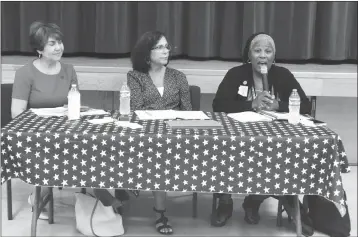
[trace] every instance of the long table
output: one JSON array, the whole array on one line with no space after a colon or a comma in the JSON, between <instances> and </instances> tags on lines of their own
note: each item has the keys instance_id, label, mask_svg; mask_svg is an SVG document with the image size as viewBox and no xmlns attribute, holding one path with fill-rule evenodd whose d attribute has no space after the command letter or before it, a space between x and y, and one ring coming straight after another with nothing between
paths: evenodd
<instances>
[{"instance_id":1,"label":"long table","mask_svg":"<svg viewBox=\"0 0 358 237\"><path fill-rule=\"evenodd\" d=\"M344 191L340 174L347 171L348 164L343 145L338 135L326 127L308 127L301 125L293 125L283 121L240 123L230 118L224 113L206 113L210 118L223 124L223 129L170 129L164 120L139 120L135 114L131 114L131 121L143 125L140 129L122 128L111 123L99 125L89 123L87 119L100 118L104 115L86 116L77 121L70 121L65 117L42 118L28 110L17 117L2 129L1 138L1 184L12 178L19 178L25 182L39 187L43 186L54 187L107 188L131 189L148 191L152 190L244 194L285 195L320 195L337 204L344 212ZM111 111L111 117L120 119L118 111ZM36 234L36 221L33 220L34 229Z\"/></svg>"}]
</instances>

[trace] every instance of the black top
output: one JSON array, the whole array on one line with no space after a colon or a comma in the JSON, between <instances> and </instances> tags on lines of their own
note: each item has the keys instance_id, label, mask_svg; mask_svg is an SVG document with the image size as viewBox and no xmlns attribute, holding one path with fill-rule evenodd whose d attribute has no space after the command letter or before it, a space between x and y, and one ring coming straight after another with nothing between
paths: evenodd
<instances>
[{"instance_id":1,"label":"black top","mask_svg":"<svg viewBox=\"0 0 358 237\"><path fill-rule=\"evenodd\" d=\"M252 68L251 64L243 64L243 65L232 68L228 71L220 85L213 101L213 112L220 112L233 113L253 110L252 107L252 101L248 100L248 96L243 96L238 93L239 86L248 86L248 91L250 91L254 85ZM283 67L273 65L268 72L268 80L270 91L274 91L275 98L279 99L279 112L288 112L288 105L289 97L293 89L297 89L301 99L300 114L310 114L311 110L311 103L292 73L287 69Z\"/></svg>"}]
</instances>

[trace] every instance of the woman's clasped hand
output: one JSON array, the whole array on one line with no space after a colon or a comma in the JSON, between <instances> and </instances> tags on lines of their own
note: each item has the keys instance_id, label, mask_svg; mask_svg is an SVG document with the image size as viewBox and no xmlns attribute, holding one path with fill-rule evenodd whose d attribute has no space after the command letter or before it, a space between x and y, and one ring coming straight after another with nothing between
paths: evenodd
<instances>
[{"instance_id":1,"label":"woman's clasped hand","mask_svg":"<svg viewBox=\"0 0 358 237\"><path fill-rule=\"evenodd\" d=\"M268 92L266 91L262 91L264 92L257 92L257 96L256 97L252 102L252 108L256 110L260 110L260 109L276 111L279 107L278 101L276 100L274 95L272 95Z\"/></svg>"}]
</instances>

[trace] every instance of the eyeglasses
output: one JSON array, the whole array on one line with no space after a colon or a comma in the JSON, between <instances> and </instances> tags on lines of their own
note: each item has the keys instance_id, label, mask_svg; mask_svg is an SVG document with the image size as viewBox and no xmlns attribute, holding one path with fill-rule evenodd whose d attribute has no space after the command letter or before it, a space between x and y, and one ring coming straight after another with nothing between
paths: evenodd
<instances>
[{"instance_id":1,"label":"eyeglasses","mask_svg":"<svg viewBox=\"0 0 358 237\"><path fill-rule=\"evenodd\" d=\"M161 50L168 49L170 51L172 49L171 45L167 44L168 45L160 45L156 46L153 48L151 49L154 50L158 50L163 51Z\"/></svg>"}]
</instances>

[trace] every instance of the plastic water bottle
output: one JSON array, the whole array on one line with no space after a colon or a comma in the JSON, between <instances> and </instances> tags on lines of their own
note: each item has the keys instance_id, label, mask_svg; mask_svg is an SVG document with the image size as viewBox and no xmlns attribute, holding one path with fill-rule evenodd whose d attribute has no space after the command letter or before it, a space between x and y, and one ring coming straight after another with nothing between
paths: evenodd
<instances>
[{"instance_id":1,"label":"plastic water bottle","mask_svg":"<svg viewBox=\"0 0 358 237\"><path fill-rule=\"evenodd\" d=\"M288 122L292 124L298 124L300 120L300 97L297 91L297 89L293 89L291 94L289 98L289 111Z\"/></svg>"},{"instance_id":2,"label":"plastic water bottle","mask_svg":"<svg viewBox=\"0 0 358 237\"><path fill-rule=\"evenodd\" d=\"M119 109L120 115L129 115L130 113L130 90L128 86L126 81L125 80L120 90L120 105Z\"/></svg>"},{"instance_id":3,"label":"plastic water bottle","mask_svg":"<svg viewBox=\"0 0 358 237\"><path fill-rule=\"evenodd\" d=\"M71 87L71 88L68 94L68 119L71 120L75 120L80 119L80 113L81 101L80 96L81 98L80 92L79 92L76 84L72 84Z\"/></svg>"}]
</instances>

